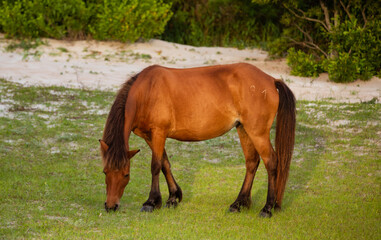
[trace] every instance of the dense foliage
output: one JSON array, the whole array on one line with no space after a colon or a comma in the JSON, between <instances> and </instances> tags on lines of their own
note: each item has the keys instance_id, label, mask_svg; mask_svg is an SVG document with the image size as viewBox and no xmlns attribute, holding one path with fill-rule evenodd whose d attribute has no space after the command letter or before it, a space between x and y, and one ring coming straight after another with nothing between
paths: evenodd
<instances>
[{"instance_id":1,"label":"dense foliage","mask_svg":"<svg viewBox=\"0 0 381 240\"><path fill-rule=\"evenodd\" d=\"M0 5L0 25L2 29L8 37L34 38L39 37L49 37L61 39L66 38L75 39L92 37L99 40L106 40L135 41L140 38L144 38L148 39L160 35L163 31L165 26L171 15L169 4L165 4L160 0L125 0L121 1L117 0L17 0L15 1L3 1Z\"/></svg>"},{"instance_id":2,"label":"dense foliage","mask_svg":"<svg viewBox=\"0 0 381 240\"><path fill-rule=\"evenodd\" d=\"M284 9L277 8L273 3L265 4L256 3L249 0L166 0L172 3L172 10L174 14L172 18L168 23L162 38L166 40L185 44L209 46L213 45L242 47L251 46L266 46L266 42L272 41L280 36L281 30L280 18Z\"/></svg>"},{"instance_id":3,"label":"dense foliage","mask_svg":"<svg viewBox=\"0 0 381 240\"><path fill-rule=\"evenodd\" d=\"M365 80L370 78L374 75L381 75L381 5L379 1L359 0L338 0L330 1L324 0L316 1L302 0L296 1L275 1L287 10L280 21L284 24L282 38L274 42L272 50L278 54L288 50L288 62L291 68L293 74L303 76L316 76L321 72L328 72L330 79L336 82L351 82L357 79L361 79Z\"/></svg>"},{"instance_id":4,"label":"dense foliage","mask_svg":"<svg viewBox=\"0 0 381 240\"><path fill-rule=\"evenodd\" d=\"M114 39L124 41L129 41L133 42L140 38L147 39L160 35L164 30L165 25L172 15L170 11L170 5L156 0L125 0L121 1L113 0L104 0L100 6L99 12L96 17L95 22L90 28L90 31L95 39L110 40Z\"/></svg>"},{"instance_id":5,"label":"dense foliage","mask_svg":"<svg viewBox=\"0 0 381 240\"><path fill-rule=\"evenodd\" d=\"M301 76L317 76L322 72L328 72L330 79L337 82L349 82L359 79L366 80L375 75L381 76L381 2L373 0L265 0L96 0L0 0L0 29L7 37L26 38L49 37L60 39L83 39L114 40L134 42L140 39L149 39L155 37L174 42L199 46L233 46L241 48L249 46L258 46L266 49L275 55L286 56L293 74Z\"/></svg>"},{"instance_id":6,"label":"dense foliage","mask_svg":"<svg viewBox=\"0 0 381 240\"><path fill-rule=\"evenodd\" d=\"M62 38L66 37L77 38L85 32L88 23L91 17L85 3L81 0L58 0L54 1L50 0L20 0L18 1L3 1L0 10L0 24L4 32L10 37L23 37L34 38L44 36L42 37Z\"/></svg>"}]
</instances>

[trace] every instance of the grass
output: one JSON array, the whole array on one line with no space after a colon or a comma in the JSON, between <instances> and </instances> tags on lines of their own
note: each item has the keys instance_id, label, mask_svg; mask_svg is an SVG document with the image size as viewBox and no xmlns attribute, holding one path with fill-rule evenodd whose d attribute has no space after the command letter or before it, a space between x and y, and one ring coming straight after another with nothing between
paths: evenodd
<instances>
[{"instance_id":1,"label":"grass","mask_svg":"<svg viewBox=\"0 0 381 240\"><path fill-rule=\"evenodd\" d=\"M18 49L23 49L24 51L28 51L31 49L35 49L42 45L47 45L47 42L46 42L38 38L34 40L23 40L11 42L4 50L12 52Z\"/></svg>"},{"instance_id":2,"label":"grass","mask_svg":"<svg viewBox=\"0 0 381 240\"><path fill-rule=\"evenodd\" d=\"M23 61L27 61L31 58L32 58L38 62L43 54L44 53L36 49L42 45L47 45L48 43L44 41L37 38L38 39L32 40L26 40L14 41L9 44L5 47L5 50L9 52L13 52L17 50L23 50ZM34 49L34 51L31 50Z\"/></svg>"},{"instance_id":3,"label":"grass","mask_svg":"<svg viewBox=\"0 0 381 240\"><path fill-rule=\"evenodd\" d=\"M298 101L297 130L295 152L283 204L283 211L275 214L272 219L262 219L258 215L266 200L267 175L262 162L258 170L252 193L253 204L251 208L238 214L227 213L229 205L235 200L242 183L245 170L243 156L235 129L222 137L204 142L186 143L168 140L166 145L175 178L183 190L183 202L175 209L163 209L150 213L139 213L142 203L147 199L150 188L150 150L140 138L132 135L129 146L142 149L131 163L131 180L121 201L122 206L119 212L107 214L103 208L105 197L105 187L98 143L115 93L69 89L58 87L26 87L0 79L0 238L9 239L31 238L44 239L247 239L381 239L381 207L380 190L381 176L380 149L380 104L342 104L326 102ZM168 192L164 177L160 176L163 201L167 200Z\"/></svg>"}]
</instances>

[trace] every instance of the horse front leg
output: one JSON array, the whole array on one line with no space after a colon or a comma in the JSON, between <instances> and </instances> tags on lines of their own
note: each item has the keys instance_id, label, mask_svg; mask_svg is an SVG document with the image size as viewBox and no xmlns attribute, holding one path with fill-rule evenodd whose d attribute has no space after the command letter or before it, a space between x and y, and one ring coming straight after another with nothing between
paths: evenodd
<instances>
[{"instance_id":1,"label":"horse front leg","mask_svg":"<svg viewBox=\"0 0 381 240\"><path fill-rule=\"evenodd\" d=\"M163 134L153 133L151 134L152 138L151 141L147 141L152 151L151 171L152 177L151 189L148 200L143 204L141 211L144 212L151 212L155 209L159 209L162 204L162 199L159 186L159 179L160 171L163 165L163 157L165 141L165 138Z\"/></svg>"},{"instance_id":2,"label":"horse front leg","mask_svg":"<svg viewBox=\"0 0 381 240\"><path fill-rule=\"evenodd\" d=\"M163 158L162 171L166 179L166 180L168 187L169 193L169 197L166 203L166 207L170 208L171 206L175 207L181 202L182 198L182 193L181 189L177 183L176 182L172 174L171 170L171 166L167 155L165 149L164 151ZM178 203L177 201L178 198Z\"/></svg>"}]
</instances>

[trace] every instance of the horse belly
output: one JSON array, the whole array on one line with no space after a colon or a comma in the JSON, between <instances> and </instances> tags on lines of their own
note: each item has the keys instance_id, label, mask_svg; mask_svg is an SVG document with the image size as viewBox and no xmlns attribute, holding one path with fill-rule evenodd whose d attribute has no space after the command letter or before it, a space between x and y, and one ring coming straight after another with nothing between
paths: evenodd
<instances>
[{"instance_id":1,"label":"horse belly","mask_svg":"<svg viewBox=\"0 0 381 240\"><path fill-rule=\"evenodd\" d=\"M226 111L226 110L222 112L216 109L212 108L204 108L201 112L199 108L198 111L191 112L193 111L185 111L189 114L183 114L178 115L170 131L168 137L178 140L183 141L200 141L214 138L223 135L235 126L236 126L239 121L237 114L233 111Z\"/></svg>"}]
</instances>

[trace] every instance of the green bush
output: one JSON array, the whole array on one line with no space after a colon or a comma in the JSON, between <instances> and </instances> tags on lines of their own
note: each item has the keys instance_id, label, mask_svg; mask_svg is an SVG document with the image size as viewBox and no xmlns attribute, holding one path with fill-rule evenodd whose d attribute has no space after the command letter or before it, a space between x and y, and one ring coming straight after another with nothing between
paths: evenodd
<instances>
[{"instance_id":1,"label":"green bush","mask_svg":"<svg viewBox=\"0 0 381 240\"><path fill-rule=\"evenodd\" d=\"M365 28L359 25L356 19L352 21L346 21L339 25L336 31L331 36L331 52L340 54L337 58L334 54L334 57L327 62L333 61L333 63L328 63L331 67L336 65L336 62L344 62L348 64L348 70L342 72L343 76L348 77L349 71L351 71L352 80L358 79L366 80L377 74L381 68L381 21L373 21ZM345 79L334 77L334 79L338 79L340 82ZM350 65L355 65L355 68L354 68Z\"/></svg>"},{"instance_id":2,"label":"green bush","mask_svg":"<svg viewBox=\"0 0 381 240\"><path fill-rule=\"evenodd\" d=\"M308 54L300 50L296 51L293 47L288 50L287 64L291 67L291 74L293 75L300 76L313 77L317 77L322 71L322 69L321 65L312 54Z\"/></svg>"},{"instance_id":3,"label":"green bush","mask_svg":"<svg viewBox=\"0 0 381 240\"><path fill-rule=\"evenodd\" d=\"M40 35L40 34L33 19L37 17L29 9L26 1L18 1L13 4L11 4L6 1L4 1L0 10L0 24L7 37L16 37L20 36L27 37L36 37Z\"/></svg>"},{"instance_id":4,"label":"green bush","mask_svg":"<svg viewBox=\"0 0 381 240\"><path fill-rule=\"evenodd\" d=\"M139 39L139 38L148 39L161 34L164 30L165 25L172 15L169 4L165 4L160 1L154 0L125 0L121 1L115 0L104 0L100 13L98 13L94 25L90 27L90 31L95 39L104 40L112 40L129 41L133 42Z\"/></svg>"},{"instance_id":5,"label":"green bush","mask_svg":"<svg viewBox=\"0 0 381 240\"><path fill-rule=\"evenodd\" d=\"M316 76L323 71L327 71L330 79L335 82L352 82L358 79L367 80L376 75L380 75L381 71L381 21L376 20L372 22L365 28L359 25L356 20L351 21L346 21L337 26L336 30L328 35L330 41L329 50L329 55L318 58L314 58L312 54L290 48L288 51L287 62L291 69L291 74L299 76L303 76L307 77Z\"/></svg>"},{"instance_id":6,"label":"green bush","mask_svg":"<svg viewBox=\"0 0 381 240\"><path fill-rule=\"evenodd\" d=\"M353 58L349 54L344 52L340 52L339 55L328 60L326 60L325 64L327 69L330 80L341 83L350 82L354 82L352 81L356 80L356 76L357 68L356 63Z\"/></svg>"},{"instance_id":7,"label":"green bush","mask_svg":"<svg viewBox=\"0 0 381 240\"><path fill-rule=\"evenodd\" d=\"M19 0L11 3L3 0L3 5L0 11L0 24L7 37L20 37L25 38L50 37L60 39L67 37L72 38L81 38L85 33L90 14L83 0Z\"/></svg>"},{"instance_id":8,"label":"green bush","mask_svg":"<svg viewBox=\"0 0 381 240\"><path fill-rule=\"evenodd\" d=\"M173 17L168 23L164 32L161 37L163 40L198 46L235 46L241 48L248 46L260 46L265 47L267 42L275 39L280 36L281 28L279 19L283 10L277 7L272 3L256 3L251 0L166 0L166 2L172 2L172 7Z\"/></svg>"},{"instance_id":9,"label":"green bush","mask_svg":"<svg viewBox=\"0 0 381 240\"><path fill-rule=\"evenodd\" d=\"M66 38L75 39L81 39L92 37L102 40L108 40L135 41L140 38L151 38L162 33L167 22L171 18L170 4L165 4L160 0L125 0L121 1L113 0L18 0L14 1L5 1L1 2L0 15L0 29L5 32L7 37L28 38L48 37L60 39Z\"/></svg>"},{"instance_id":10,"label":"green bush","mask_svg":"<svg viewBox=\"0 0 381 240\"><path fill-rule=\"evenodd\" d=\"M287 0L283 2L283 6L289 10L283 16L281 21L285 25L283 29L283 40L276 41L271 45L272 49L271 53L280 55L286 49L297 46L299 49L303 50L304 54L298 51L293 50L289 50L288 61L293 74L304 76L311 76L320 71L319 66L323 71L327 71L331 80L337 82L351 82L357 79L367 80L376 75L381 76L381 22L380 13L381 1L359 1L351 2L347 0L339 1L312 1L308 4L304 4L303 1L297 1ZM310 56L318 56L315 58Z\"/></svg>"}]
</instances>

